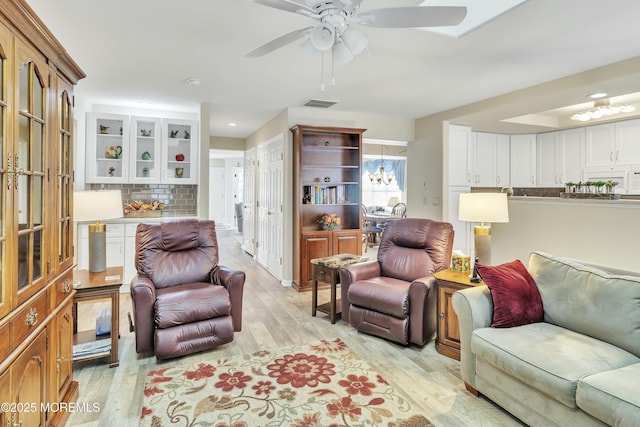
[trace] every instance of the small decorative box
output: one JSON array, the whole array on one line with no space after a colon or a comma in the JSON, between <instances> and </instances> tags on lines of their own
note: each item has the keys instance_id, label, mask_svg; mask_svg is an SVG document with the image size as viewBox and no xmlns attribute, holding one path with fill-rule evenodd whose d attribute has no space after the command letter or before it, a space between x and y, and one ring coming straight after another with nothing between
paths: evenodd
<instances>
[{"instance_id":1,"label":"small decorative box","mask_svg":"<svg viewBox=\"0 0 640 427\"><path fill-rule=\"evenodd\" d=\"M452 263L451 268L456 271L463 272L469 272L470 270L470 256L457 255L453 255L452 258Z\"/></svg>"}]
</instances>

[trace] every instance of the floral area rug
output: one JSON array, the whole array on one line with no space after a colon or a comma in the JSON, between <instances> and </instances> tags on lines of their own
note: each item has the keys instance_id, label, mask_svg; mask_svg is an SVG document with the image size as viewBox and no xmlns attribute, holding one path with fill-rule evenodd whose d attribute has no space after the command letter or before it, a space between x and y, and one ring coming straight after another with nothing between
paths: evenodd
<instances>
[{"instance_id":1,"label":"floral area rug","mask_svg":"<svg viewBox=\"0 0 640 427\"><path fill-rule=\"evenodd\" d=\"M369 427L428 427L433 425L423 416L412 412L409 402L379 374L350 350L341 339L321 340L318 344L293 346L275 351L263 351L233 358L224 358L188 367L156 369L147 373L140 425L156 427L166 426L259 427L283 426L308 427L354 426Z\"/></svg>"}]
</instances>

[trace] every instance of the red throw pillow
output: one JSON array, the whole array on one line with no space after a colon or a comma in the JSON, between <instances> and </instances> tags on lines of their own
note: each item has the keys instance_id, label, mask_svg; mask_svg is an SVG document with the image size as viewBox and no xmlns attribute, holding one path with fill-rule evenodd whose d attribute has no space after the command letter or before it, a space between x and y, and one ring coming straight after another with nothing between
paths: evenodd
<instances>
[{"instance_id":1,"label":"red throw pillow","mask_svg":"<svg viewBox=\"0 0 640 427\"><path fill-rule=\"evenodd\" d=\"M491 327L510 327L543 321L543 307L541 297L535 282L521 261L516 260L511 262L495 266L477 265L477 272L490 290L494 307Z\"/></svg>"}]
</instances>

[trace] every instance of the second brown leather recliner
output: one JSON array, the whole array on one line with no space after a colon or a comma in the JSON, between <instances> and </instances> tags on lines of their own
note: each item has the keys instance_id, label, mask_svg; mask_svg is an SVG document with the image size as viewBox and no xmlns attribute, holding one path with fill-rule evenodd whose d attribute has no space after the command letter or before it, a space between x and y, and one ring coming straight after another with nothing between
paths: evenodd
<instances>
[{"instance_id":1,"label":"second brown leather recliner","mask_svg":"<svg viewBox=\"0 0 640 427\"><path fill-rule=\"evenodd\" d=\"M383 232L376 260L351 265L340 268L342 318L358 330L403 344L425 345L435 334L437 310L434 273L443 269L449 268L454 234L452 224L417 218L406 218L390 221Z\"/></svg>"}]
</instances>

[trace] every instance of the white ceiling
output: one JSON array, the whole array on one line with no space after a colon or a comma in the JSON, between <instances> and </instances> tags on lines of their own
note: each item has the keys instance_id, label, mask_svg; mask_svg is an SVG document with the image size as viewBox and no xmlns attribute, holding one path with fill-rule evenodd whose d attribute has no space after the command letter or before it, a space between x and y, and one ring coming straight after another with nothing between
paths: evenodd
<instances>
[{"instance_id":1,"label":"white ceiling","mask_svg":"<svg viewBox=\"0 0 640 427\"><path fill-rule=\"evenodd\" d=\"M210 104L212 136L246 137L284 108L301 106L311 98L341 101L331 109L403 118L418 118L637 56L640 52L640 1L634 0L529 0L460 38L456 38L415 29L362 28L369 36L368 49L349 63L335 67L335 86L331 86L329 66L324 73L326 90L321 92L321 59L307 54L296 42L261 58L244 58L245 54L275 37L312 24L310 18L270 8L244 0L108 0L26 0L88 76L77 85L76 99L86 105L99 104L141 107L141 102L151 102L159 109L197 112L201 103ZM363 0L361 9L419 5L422 1L398 0ZM555 100L543 109L553 110L586 101L586 93ZM638 75L633 87L616 87L614 95L640 91L640 70L634 70ZM539 105L532 105L532 111L518 110L517 116L540 113ZM200 87L188 86L188 78L202 79Z\"/></svg>"}]
</instances>

